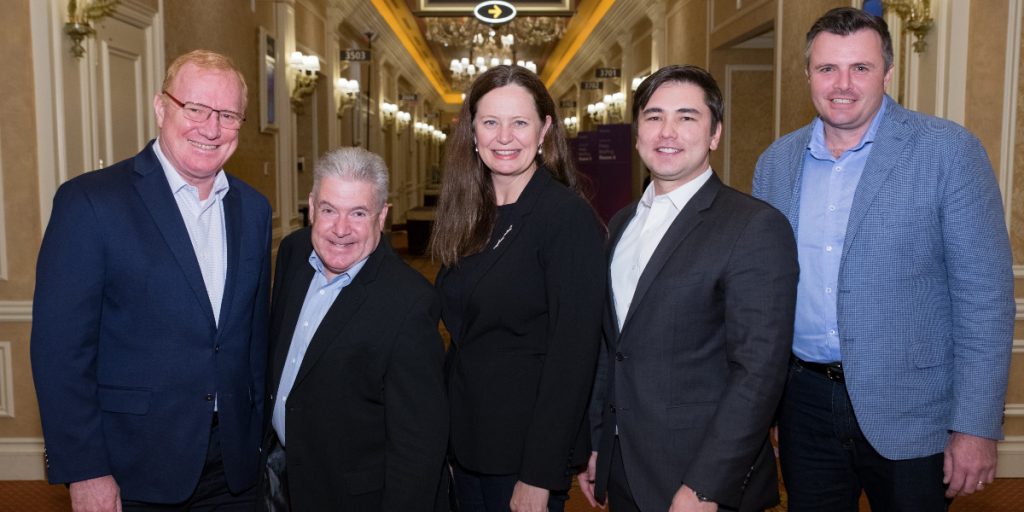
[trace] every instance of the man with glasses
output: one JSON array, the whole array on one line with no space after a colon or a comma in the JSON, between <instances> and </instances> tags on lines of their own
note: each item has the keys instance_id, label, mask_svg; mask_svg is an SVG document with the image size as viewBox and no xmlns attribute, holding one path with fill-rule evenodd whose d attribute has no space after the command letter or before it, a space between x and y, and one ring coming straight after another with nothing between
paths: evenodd
<instances>
[{"instance_id":1,"label":"man with glasses","mask_svg":"<svg viewBox=\"0 0 1024 512\"><path fill-rule=\"evenodd\" d=\"M223 166L235 150L246 107L246 81L226 56L199 49L180 57L170 65L161 90L153 101L160 136L132 158L65 182L58 190L38 259L31 345L32 365L42 420L49 481L69 484L73 510L165 510L168 503L184 509L252 510L258 466L266 349L271 209L263 195L223 171Z\"/></svg>"}]
</instances>

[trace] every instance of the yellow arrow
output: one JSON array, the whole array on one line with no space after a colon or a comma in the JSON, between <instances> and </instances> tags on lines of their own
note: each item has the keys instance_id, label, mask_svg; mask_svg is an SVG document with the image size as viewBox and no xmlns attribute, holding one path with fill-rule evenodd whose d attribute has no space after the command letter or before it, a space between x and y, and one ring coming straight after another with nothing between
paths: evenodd
<instances>
[{"instance_id":1,"label":"yellow arrow","mask_svg":"<svg viewBox=\"0 0 1024 512\"><path fill-rule=\"evenodd\" d=\"M495 19L499 18L503 11L502 10L499 5L493 5L492 8L487 11Z\"/></svg>"}]
</instances>

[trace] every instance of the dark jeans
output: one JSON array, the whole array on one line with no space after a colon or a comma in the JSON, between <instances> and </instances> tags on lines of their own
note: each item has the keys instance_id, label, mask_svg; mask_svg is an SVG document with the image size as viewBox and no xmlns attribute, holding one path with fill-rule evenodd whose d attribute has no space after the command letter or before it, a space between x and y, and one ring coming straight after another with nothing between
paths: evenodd
<instances>
[{"instance_id":1,"label":"dark jeans","mask_svg":"<svg viewBox=\"0 0 1024 512\"><path fill-rule=\"evenodd\" d=\"M844 383L830 380L825 376L791 363L779 419L779 442L781 467L791 512L812 511L857 512L859 498L862 490L866 493L873 512L893 511L942 512L948 510L949 502L944 496L942 453L915 459L889 460L878 454L863 435L857 421Z\"/></svg>"},{"instance_id":2,"label":"dark jeans","mask_svg":"<svg viewBox=\"0 0 1024 512\"><path fill-rule=\"evenodd\" d=\"M458 503L459 512L505 512L510 510L510 500L519 475L487 475L474 472L453 463L453 471L455 492ZM568 496L567 491L552 491L548 503L548 512L563 512Z\"/></svg>"},{"instance_id":3,"label":"dark jeans","mask_svg":"<svg viewBox=\"0 0 1024 512\"><path fill-rule=\"evenodd\" d=\"M220 442L219 429L215 419L211 429L208 449L203 469L198 484L191 497L182 503L174 504L156 504L136 501L122 500L122 511L127 512L211 511L226 512L251 512L256 506L256 490L255 485L240 494L234 494L229 491L224 473Z\"/></svg>"}]
</instances>

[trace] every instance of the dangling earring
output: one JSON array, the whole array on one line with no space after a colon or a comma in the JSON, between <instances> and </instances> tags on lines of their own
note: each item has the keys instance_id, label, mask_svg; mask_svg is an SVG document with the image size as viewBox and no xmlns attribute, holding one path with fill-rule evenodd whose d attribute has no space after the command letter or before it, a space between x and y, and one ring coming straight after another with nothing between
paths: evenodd
<instances>
[{"instance_id":1,"label":"dangling earring","mask_svg":"<svg viewBox=\"0 0 1024 512\"><path fill-rule=\"evenodd\" d=\"M538 145L538 155L542 155L543 153L543 149L542 145Z\"/></svg>"}]
</instances>

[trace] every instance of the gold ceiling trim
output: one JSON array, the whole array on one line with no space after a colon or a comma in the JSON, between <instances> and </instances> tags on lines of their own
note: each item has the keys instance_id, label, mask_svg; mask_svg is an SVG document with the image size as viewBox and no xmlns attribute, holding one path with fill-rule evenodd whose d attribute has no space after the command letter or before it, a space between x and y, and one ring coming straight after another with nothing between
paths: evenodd
<instances>
[{"instance_id":1,"label":"gold ceiling trim","mask_svg":"<svg viewBox=\"0 0 1024 512\"><path fill-rule=\"evenodd\" d=\"M616 0L599 0L595 2L585 2L577 12L565 33L551 54L541 73L541 78L550 90L568 64L580 49L583 44L590 36L598 24L614 4Z\"/></svg>"},{"instance_id":2,"label":"gold ceiling trim","mask_svg":"<svg viewBox=\"0 0 1024 512\"><path fill-rule=\"evenodd\" d=\"M431 83L443 101L449 104L457 105L462 102L461 94L450 89L446 83L447 79L442 73L440 68L430 52L427 44L416 24L411 12L403 1L398 3L401 5L393 5L385 0L371 0L372 4L398 38L400 42L417 64ZM403 26L403 22L414 29L408 30Z\"/></svg>"},{"instance_id":3,"label":"gold ceiling trim","mask_svg":"<svg viewBox=\"0 0 1024 512\"><path fill-rule=\"evenodd\" d=\"M573 14L577 0L546 0L530 1L512 1L517 11L517 16L536 16L540 15L551 16L569 16ZM472 14L479 0L456 2L449 2L433 0L415 0L415 15L420 16L466 16Z\"/></svg>"}]
</instances>

